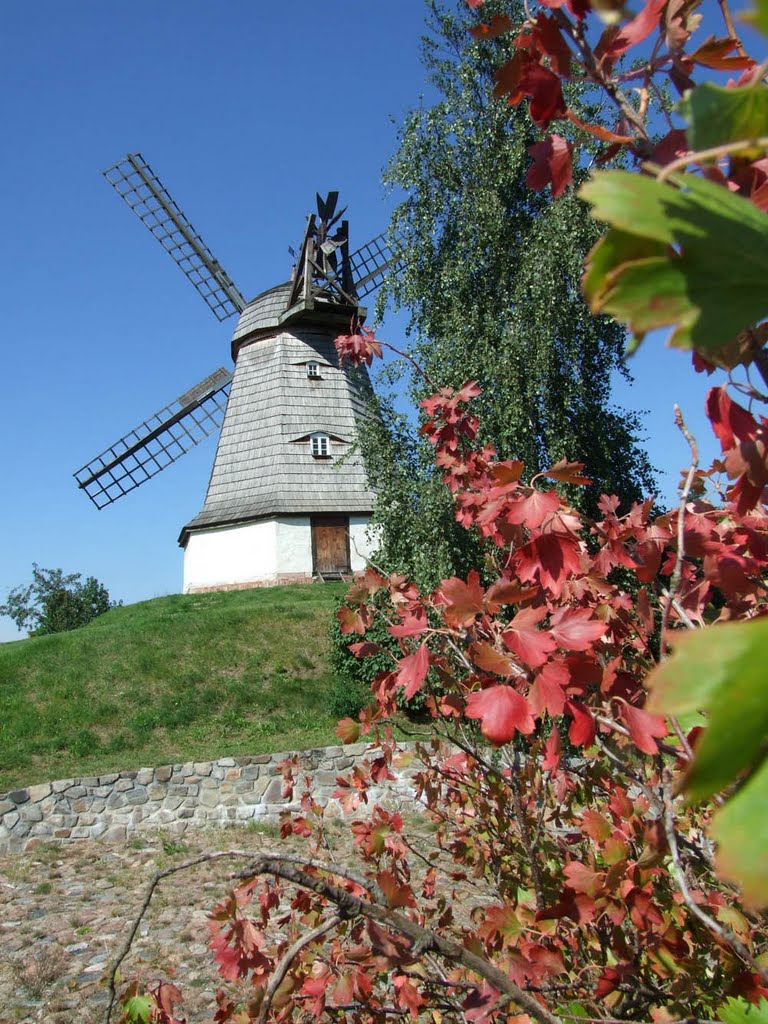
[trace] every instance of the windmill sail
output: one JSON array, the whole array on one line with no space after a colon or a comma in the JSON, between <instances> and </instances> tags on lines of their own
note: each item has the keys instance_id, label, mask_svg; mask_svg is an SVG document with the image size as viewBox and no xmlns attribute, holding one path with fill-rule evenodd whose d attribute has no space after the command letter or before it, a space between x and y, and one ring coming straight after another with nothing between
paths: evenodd
<instances>
[{"instance_id":1,"label":"windmill sail","mask_svg":"<svg viewBox=\"0 0 768 1024\"><path fill-rule=\"evenodd\" d=\"M74 474L79 486L99 509L105 507L157 474L211 434L222 424L233 373L221 367L124 436Z\"/></svg>"},{"instance_id":2,"label":"windmill sail","mask_svg":"<svg viewBox=\"0 0 768 1024\"><path fill-rule=\"evenodd\" d=\"M232 280L217 261L160 180L140 154L127 155L103 173L106 178L180 267L220 322L245 308L246 302Z\"/></svg>"},{"instance_id":3,"label":"windmill sail","mask_svg":"<svg viewBox=\"0 0 768 1024\"><path fill-rule=\"evenodd\" d=\"M382 284L388 271L396 271L399 267L399 263L387 234L382 234L374 238L354 252L349 258L350 268L357 297L361 298L369 294Z\"/></svg>"}]
</instances>

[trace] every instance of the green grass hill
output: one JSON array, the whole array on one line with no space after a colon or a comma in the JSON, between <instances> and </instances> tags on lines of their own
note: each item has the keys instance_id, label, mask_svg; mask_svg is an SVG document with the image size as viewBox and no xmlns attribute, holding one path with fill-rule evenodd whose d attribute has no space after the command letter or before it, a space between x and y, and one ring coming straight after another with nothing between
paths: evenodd
<instances>
[{"instance_id":1,"label":"green grass hill","mask_svg":"<svg viewBox=\"0 0 768 1024\"><path fill-rule=\"evenodd\" d=\"M111 610L84 628L0 645L0 790L57 779L177 762L210 760L222 756L308 748L333 742L336 719L329 709L328 626L336 598L347 589L343 583L265 588L161 598Z\"/></svg>"}]
</instances>

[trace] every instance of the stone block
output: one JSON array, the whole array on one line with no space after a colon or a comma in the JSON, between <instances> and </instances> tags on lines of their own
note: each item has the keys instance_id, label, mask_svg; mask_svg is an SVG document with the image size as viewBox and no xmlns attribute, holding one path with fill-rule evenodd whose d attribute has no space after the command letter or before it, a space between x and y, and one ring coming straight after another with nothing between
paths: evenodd
<instances>
[{"instance_id":1,"label":"stone block","mask_svg":"<svg viewBox=\"0 0 768 1024\"><path fill-rule=\"evenodd\" d=\"M96 823L97 819L97 815L93 813L85 813L79 815L78 824L82 826L92 826Z\"/></svg>"},{"instance_id":2,"label":"stone block","mask_svg":"<svg viewBox=\"0 0 768 1024\"><path fill-rule=\"evenodd\" d=\"M80 814L89 810L92 803L92 798L88 796L71 801L71 808L73 813Z\"/></svg>"},{"instance_id":3,"label":"stone block","mask_svg":"<svg viewBox=\"0 0 768 1024\"><path fill-rule=\"evenodd\" d=\"M28 793L29 800L35 802L41 801L50 795L53 789L49 783L29 787L27 791Z\"/></svg>"},{"instance_id":4,"label":"stone block","mask_svg":"<svg viewBox=\"0 0 768 1024\"><path fill-rule=\"evenodd\" d=\"M269 782L263 794L263 802L266 804L285 803L287 798L282 795L283 787L283 779L279 776L275 776Z\"/></svg>"},{"instance_id":5,"label":"stone block","mask_svg":"<svg viewBox=\"0 0 768 1024\"><path fill-rule=\"evenodd\" d=\"M3 824L7 829L11 830L15 828L20 820L18 811L9 812L5 815Z\"/></svg>"},{"instance_id":6,"label":"stone block","mask_svg":"<svg viewBox=\"0 0 768 1024\"><path fill-rule=\"evenodd\" d=\"M230 757L226 757L224 758L220 758L217 763L222 767L226 768L235 766L235 762L234 758Z\"/></svg>"},{"instance_id":7,"label":"stone block","mask_svg":"<svg viewBox=\"0 0 768 1024\"><path fill-rule=\"evenodd\" d=\"M189 824L185 821L178 820L173 822L168 826L168 830L173 834L180 835L184 833L187 829L188 825Z\"/></svg>"},{"instance_id":8,"label":"stone block","mask_svg":"<svg viewBox=\"0 0 768 1024\"><path fill-rule=\"evenodd\" d=\"M237 766L232 768L227 769L225 773L225 780L232 781L240 778L242 770L240 767Z\"/></svg>"},{"instance_id":9,"label":"stone block","mask_svg":"<svg viewBox=\"0 0 768 1024\"><path fill-rule=\"evenodd\" d=\"M66 828L61 828L55 830L53 834L54 838L61 839L66 839L70 837L70 829Z\"/></svg>"},{"instance_id":10,"label":"stone block","mask_svg":"<svg viewBox=\"0 0 768 1024\"><path fill-rule=\"evenodd\" d=\"M244 780L254 780L260 777L261 769L259 765L252 764L242 768L241 778L241 782Z\"/></svg>"},{"instance_id":11,"label":"stone block","mask_svg":"<svg viewBox=\"0 0 768 1024\"><path fill-rule=\"evenodd\" d=\"M150 768L141 768L136 775L136 782L141 785L146 786L152 782L154 778L154 769Z\"/></svg>"},{"instance_id":12,"label":"stone block","mask_svg":"<svg viewBox=\"0 0 768 1024\"><path fill-rule=\"evenodd\" d=\"M179 796L166 796L163 802L163 807L169 811L173 811L180 807L183 802L183 797Z\"/></svg>"},{"instance_id":13,"label":"stone block","mask_svg":"<svg viewBox=\"0 0 768 1024\"><path fill-rule=\"evenodd\" d=\"M29 800L29 794L27 789L20 789L9 792L6 797L15 805L23 804Z\"/></svg>"},{"instance_id":14,"label":"stone block","mask_svg":"<svg viewBox=\"0 0 768 1024\"><path fill-rule=\"evenodd\" d=\"M32 822L40 822L43 818L42 808L36 803L28 802L20 807L20 816L23 821Z\"/></svg>"},{"instance_id":15,"label":"stone block","mask_svg":"<svg viewBox=\"0 0 768 1024\"><path fill-rule=\"evenodd\" d=\"M119 777L117 773L108 773L99 777L99 786L109 786L116 782Z\"/></svg>"},{"instance_id":16,"label":"stone block","mask_svg":"<svg viewBox=\"0 0 768 1024\"><path fill-rule=\"evenodd\" d=\"M135 780L138 774L138 770L128 770L119 772L120 779L124 779Z\"/></svg>"},{"instance_id":17,"label":"stone block","mask_svg":"<svg viewBox=\"0 0 768 1024\"><path fill-rule=\"evenodd\" d=\"M206 777L201 779L200 786L201 790L215 789L219 789L219 780L210 777Z\"/></svg>"},{"instance_id":18,"label":"stone block","mask_svg":"<svg viewBox=\"0 0 768 1024\"><path fill-rule=\"evenodd\" d=\"M117 809L127 805L127 799L123 792L114 792L107 801L107 809Z\"/></svg>"},{"instance_id":19,"label":"stone block","mask_svg":"<svg viewBox=\"0 0 768 1024\"><path fill-rule=\"evenodd\" d=\"M322 770L318 770L314 773L313 780L313 792L315 786L336 786L337 773L334 771Z\"/></svg>"},{"instance_id":20,"label":"stone block","mask_svg":"<svg viewBox=\"0 0 768 1024\"><path fill-rule=\"evenodd\" d=\"M102 799L94 799L91 805L91 811L96 814L102 814L106 806L106 800Z\"/></svg>"},{"instance_id":21,"label":"stone block","mask_svg":"<svg viewBox=\"0 0 768 1024\"><path fill-rule=\"evenodd\" d=\"M165 783L170 781L172 774L172 766L163 766L155 769L155 778L157 782Z\"/></svg>"},{"instance_id":22,"label":"stone block","mask_svg":"<svg viewBox=\"0 0 768 1024\"><path fill-rule=\"evenodd\" d=\"M132 806L139 805L147 803L149 799L147 791L144 786L137 786L126 794L127 803Z\"/></svg>"},{"instance_id":23,"label":"stone block","mask_svg":"<svg viewBox=\"0 0 768 1024\"><path fill-rule=\"evenodd\" d=\"M92 789L96 787L101 783L98 777L83 777L77 781L83 786L89 789Z\"/></svg>"},{"instance_id":24,"label":"stone block","mask_svg":"<svg viewBox=\"0 0 768 1024\"><path fill-rule=\"evenodd\" d=\"M114 783L114 792L126 792L132 790L135 784L133 779L121 777Z\"/></svg>"},{"instance_id":25,"label":"stone block","mask_svg":"<svg viewBox=\"0 0 768 1024\"><path fill-rule=\"evenodd\" d=\"M108 842L124 842L127 838L127 830L125 826L121 825L113 825L101 834L101 840Z\"/></svg>"},{"instance_id":26,"label":"stone block","mask_svg":"<svg viewBox=\"0 0 768 1024\"><path fill-rule=\"evenodd\" d=\"M74 785L74 779L66 779L64 780L57 780L52 783L52 789L54 793L62 793Z\"/></svg>"},{"instance_id":27,"label":"stone block","mask_svg":"<svg viewBox=\"0 0 768 1024\"><path fill-rule=\"evenodd\" d=\"M6 799L2 799L4 800L0 800L0 817L1 817L10 811L14 811L17 805L11 801Z\"/></svg>"},{"instance_id":28,"label":"stone block","mask_svg":"<svg viewBox=\"0 0 768 1024\"><path fill-rule=\"evenodd\" d=\"M212 769L212 764L209 762L196 762L194 765L194 771L197 776L210 776Z\"/></svg>"},{"instance_id":29,"label":"stone block","mask_svg":"<svg viewBox=\"0 0 768 1024\"><path fill-rule=\"evenodd\" d=\"M205 789L200 795L199 801L200 805L209 808L218 806L220 801L218 792L215 790Z\"/></svg>"},{"instance_id":30,"label":"stone block","mask_svg":"<svg viewBox=\"0 0 768 1024\"><path fill-rule=\"evenodd\" d=\"M91 831L89 827L78 826L70 830L70 838L74 840L77 839L87 839L91 838Z\"/></svg>"},{"instance_id":31,"label":"stone block","mask_svg":"<svg viewBox=\"0 0 768 1024\"><path fill-rule=\"evenodd\" d=\"M165 797L167 790L167 786L158 783L154 783L148 786L147 791L150 800L159 801Z\"/></svg>"},{"instance_id":32,"label":"stone block","mask_svg":"<svg viewBox=\"0 0 768 1024\"><path fill-rule=\"evenodd\" d=\"M177 819L190 819L194 817L194 810L191 808L184 807L186 808L180 808L176 813Z\"/></svg>"}]
</instances>

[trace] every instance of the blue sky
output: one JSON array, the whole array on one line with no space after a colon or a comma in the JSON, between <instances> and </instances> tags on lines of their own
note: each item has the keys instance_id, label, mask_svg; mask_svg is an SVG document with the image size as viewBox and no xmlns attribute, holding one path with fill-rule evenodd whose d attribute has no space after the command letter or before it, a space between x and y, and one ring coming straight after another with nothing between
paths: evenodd
<instances>
[{"instance_id":1,"label":"blue sky","mask_svg":"<svg viewBox=\"0 0 768 1024\"><path fill-rule=\"evenodd\" d=\"M32 562L99 577L125 603L179 591L183 557L175 538L201 506L215 447L211 439L146 485L100 513L76 488L71 473L113 441L220 365L227 365L232 321L218 324L188 281L101 177L99 172L129 151L141 151L247 298L286 277L291 267L286 247L298 244L316 190L338 189L349 208L353 249L384 229L393 200L382 193L380 174L395 146L396 124L426 89L417 53L423 13L420 0L299 0L283 5L251 0L214 4L200 0L134 0L129 6L82 0L73 5L40 0L4 7L0 60L4 154L0 167L0 466L4 494L0 507L0 599L30 576ZM665 350L656 341L631 362L638 383L616 391L619 404L649 411L645 421L655 462L665 471L663 492L670 501L687 448L672 426L672 404L677 399L702 442L707 432L700 412L707 382L692 375L687 356ZM391 316L379 332L399 343L404 321ZM0 618L0 641L18 636L12 621Z\"/></svg>"}]
</instances>

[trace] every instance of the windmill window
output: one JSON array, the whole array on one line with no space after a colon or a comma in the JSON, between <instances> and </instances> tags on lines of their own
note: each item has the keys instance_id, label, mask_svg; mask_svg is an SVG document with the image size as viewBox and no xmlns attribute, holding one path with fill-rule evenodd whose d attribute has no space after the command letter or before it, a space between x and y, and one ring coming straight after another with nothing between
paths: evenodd
<instances>
[{"instance_id":1,"label":"windmill window","mask_svg":"<svg viewBox=\"0 0 768 1024\"><path fill-rule=\"evenodd\" d=\"M316 362L308 362L306 365L306 372L307 378L312 379L321 379L319 364Z\"/></svg>"},{"instance_id":2,"label":"windmill window","mask_svg":"<svg viewBox=\"0 0 768 1024\"><path fill-rule=\"evenodd\" d=\"M328 435L324 434L313 434L310 439L312 456L316 458L326 458L330 456L330 441Z\"/></svg>"}]
</instances>

